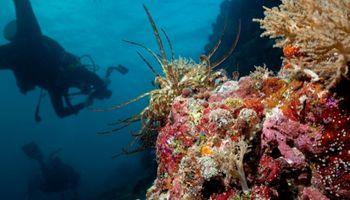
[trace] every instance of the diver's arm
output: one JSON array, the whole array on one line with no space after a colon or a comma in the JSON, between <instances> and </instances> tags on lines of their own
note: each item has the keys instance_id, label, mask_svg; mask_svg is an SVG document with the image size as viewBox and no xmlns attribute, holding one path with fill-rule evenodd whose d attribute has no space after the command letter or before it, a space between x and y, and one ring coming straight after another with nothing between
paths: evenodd
<instances>
[{"instance_id":1,"label":"diver's arm","mask_svg":"<svg viewBox=\"0 0 350 200\"><path fill-rule=\"evenodd\" d=\"M111 91L107 89L108 84L108 80L104 80L102 79L96 74L90 71L85 68L81 68L78 72L78 69L77 72L76 77L79 77L80 81L88 85L91 89L91 90L89 93L89 97L87 97L91 100L98 99L106 99L110 98L111 94Z\"/></svg>"},{"instance_id":2,"label":"diver's arm","mask_svg":"<svg viewBox=\"0 0 350 200\"><path fill-rule=\"evenodd\" d=\"M36 18L29 0L13 0L15 5L16 12L17 26L17 34L16 36L20 38L22 37L34 39L42 37L42 33L38 22Z\"/></svg>"},{"instance_id":3,"label":"diver's arm","mask_svg":"<svg viewBox=\"0 0 350 200\"><path fill-rule=\"evenodd\" d=\"M57 93L59 92L52 90L48 90L51 101L53 107L57 115L61 118L63 118L71 115L76 114L82 109L85 107L85 103L80 103L76 105L72 106L65 107L64 104L62 97L62 93Z\"/></svg>"},{"instance_id":4,"label":"diver's arm","mask_svg":"<svg viewBox=\"0 0 350 200\"><path fill-rule=\"evenodd\" d=\"M91 71L84 67L77 67L74 72L73 71L75 77L76 76L81 82L86 84L90 86L93 86L94 89L98 89L104 87L105 84L103 80L95 73Z\"/></svg>"}]
</instances>

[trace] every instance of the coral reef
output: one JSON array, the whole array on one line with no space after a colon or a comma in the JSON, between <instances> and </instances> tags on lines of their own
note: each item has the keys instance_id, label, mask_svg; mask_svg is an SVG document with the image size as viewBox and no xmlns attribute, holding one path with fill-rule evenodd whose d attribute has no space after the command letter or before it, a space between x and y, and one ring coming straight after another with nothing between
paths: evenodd
<instances>
[{"instance_id":1,"label":"coral reef","mask_svg":"<svg viewBox=\"0 0 350 200\"><path fill-rule=\"evenodd\" d=\"M146 8L160 48L162 59L143 45L131 42L148 50L159 62L163 69L165 77L159 75L154 71L159 88L141 96L151 95L149 106L136 117L145 119L145 127L137 137L150 136L148 130L156 126L152 136L156 151L158 164L157 177L147 194L147 199L193 200L210 199L214 200L247 199L350 199L350 111L344 105L349 104L346 99L340 98L329 89L339 86L340 81L348 79L349 45L349 25L350 0L283 0L278 8L266 9L266 18L258 21L266 30L263 35L280 38L275 45L284 49L283 66L276 76L265 67L258 67L248 76L231 80L223 70L214 71L227 57L232 52L233 48L218 61L211 64L210 59L221 44L222 37L209 54L201 56L201 62L197 64L183 59L168 61L165 56L158 32ZM237 37L232 46L237 44Z\"/></svg>"},{"instance_id":2,"label":"coral reef","mask_svg":"<svg viewBox=\"0 0 350 200\"><path fill-rule=\"evenodd\" d=\"M275 45L283 48L284 65L276 76L265 67L258 67L249 76L241 77L238 81L221 76L215 87L204 88L200 91L194 90L186 91L174 99L166 123L159 130L156 145L158 165L157 178L147 194L148 199L266 199L350 199L350 111L341 105L350 103L335 95L330 88L337 87L340 79L348 79L349 45L349 1L331 0L324 1L298 0L283 0L280 8L266 9L266 18L258 21L267 30L263 35L280 38Z\"/></svg>"}]
</instances>

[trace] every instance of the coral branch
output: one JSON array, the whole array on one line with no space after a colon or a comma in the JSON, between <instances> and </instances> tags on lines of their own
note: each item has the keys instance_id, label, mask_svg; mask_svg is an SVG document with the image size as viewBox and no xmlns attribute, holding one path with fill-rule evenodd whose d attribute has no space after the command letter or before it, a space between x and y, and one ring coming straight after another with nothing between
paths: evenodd
<instances>
[{"instance_id":1,"label":"coral branch","mask_svg":"<svg viewBox=\"0 0 350 200\"><path fill-rule=\"evenodd\" d=\"M270 8L265 8L265 19L255 19L265 30L262 35L272 38L276 38L276 42L275 47L284 48L288 46L294 46L300 48L300 52L303 56L296 58L290 59L289 62L300 66L300 69L308 68L318 74L325 82L327 89L333 88L344 78L349 78L348 67L349 69L350 53L350 1L346 0L282 0L282 4L278 7Z\"/></svg>"}]
</instances>

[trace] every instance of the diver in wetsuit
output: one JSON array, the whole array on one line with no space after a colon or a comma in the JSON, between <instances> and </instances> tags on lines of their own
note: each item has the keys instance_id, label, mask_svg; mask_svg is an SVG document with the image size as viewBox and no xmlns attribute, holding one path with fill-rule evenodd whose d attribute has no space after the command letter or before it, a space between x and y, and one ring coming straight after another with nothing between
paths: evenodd
<instances>
[{"instance_id":1,"label":"diver in wetsuit","mask_svg":"<svg viewBox=\"0 0 350 200\"><path fill-rule=\"evenodd\" d=\"M12 21L5 27L4 36L10 43L0 46L0 69L12 70L16 78L18 86L23 94L31 90L37 86L48 91L54 110L59 117L65 117L77 113L82 109L91 104L94 99L106 99L111 97L111 91L107 89L107 85L105 81L81 64L78 57L68 52L57 42L51 38L42 34L41 30L33 11L29 0L13 0L16 11L16 20ZM78 88L80 94L87 96L87 101L74 105L71 104L69 92L69 88Z\"/></svg>"},{"instance_id":2,"label":"diver in wetsuit","mask_svg":"<svg viewBox=\"0 0 350 200\"><path fill-rule=\"evenodd\" d=\"M38 162L40 168L41 174L40 179L36 179L30 183L28 194L28 198L31 197L36 190L39 190L45 194L49 195L56 194L62 194L62 198L66 195L73 196L74 198L78 198L77 190L80 183L80 174L76 171L70 166L62 161L57 155L60 150L54 152L47 158L49 159L44 159L43 153L39 147L35 142L31 142L22 146L22 150L26 156Z\"/></svg>"}]
</instances>

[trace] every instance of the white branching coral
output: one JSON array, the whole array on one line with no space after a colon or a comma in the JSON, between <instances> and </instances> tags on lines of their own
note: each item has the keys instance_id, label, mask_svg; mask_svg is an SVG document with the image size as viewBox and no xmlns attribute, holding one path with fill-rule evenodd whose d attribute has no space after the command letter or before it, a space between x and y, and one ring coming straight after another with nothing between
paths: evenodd
<instances>
[{"instance_id":1,"label":"white branching coral","mask_svg":"<svg viewBox=\"0 0 350 200\"><path fill-rule=\"evenodd\" d=\"M282 4L278 7L270 8L265 8L265 19L255 19L253 20L259 22L262 28L266 29L261 36L268 36L271 38L276 38L276 42L275 47L282 47L291 46L298 47L300 52L303 56L292 61L294 65L298 64L302 69L307 68L313 71L323 79L328 88L335 87L338 82L344 78L349 79L350 43L350 0L282 0Z\"/></svg>"},{"instance_id":2,"label":"white branching coral","mask_svg":"<svg viewBox=\"0 0 350 200\"><path fill-rule=\"evenodd\" d=\"M260 80L268 78L272 76L273 76L273 71L271 71L266 67L268 66L264 65L262 66L255 66L255 70L252 72L251 72L249 76L254 80L258 81L262 81Z\"/></svg>"},{"instance_id":3,"label":"white branching coral","mask_svg":"<svg viewBox=\"0 0 350 200\"><path fill-rule=\"evenodd\" d=\"M249 191L244 170L243 163L244 156L247 152L249 148L248 143L241 137L235 142L230 139L225 140L220 148L215 149L213 158L219 165L219 171L225 174L225 181L227 185L228 185L238 178L242 188L242 191L247 192Z\"/></svg>"}]
</instances>

